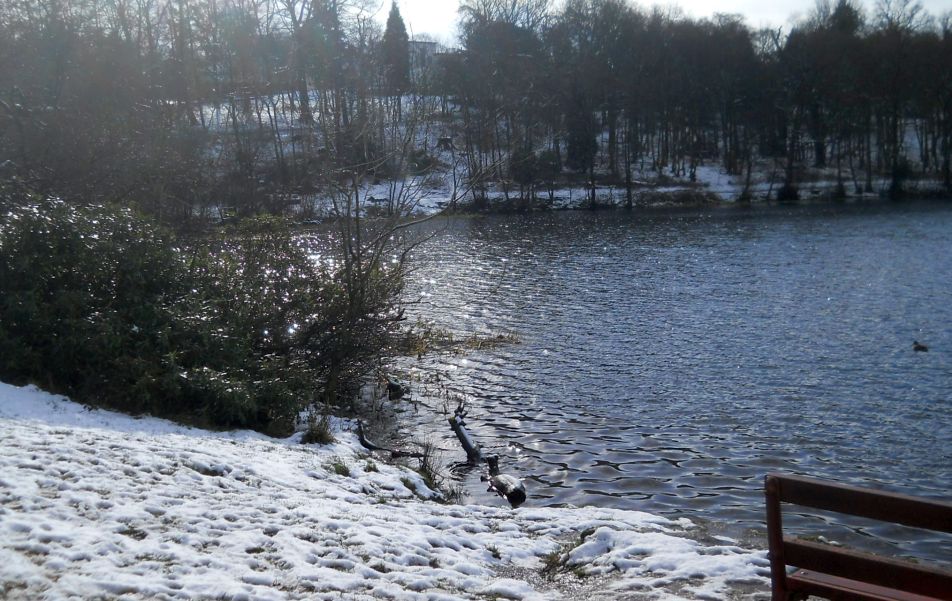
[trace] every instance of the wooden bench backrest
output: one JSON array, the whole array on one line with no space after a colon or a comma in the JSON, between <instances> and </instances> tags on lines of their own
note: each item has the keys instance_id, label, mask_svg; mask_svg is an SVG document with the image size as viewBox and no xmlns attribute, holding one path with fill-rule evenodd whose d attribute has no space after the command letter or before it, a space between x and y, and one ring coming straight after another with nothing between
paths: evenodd
<instances>
[{"instance_id":1,"label":"wooden bench backrest","mask_svg":"<svg viewBox=\"0 0 952 601\"><path fill-rule=\"evenodd\" d=\"M783 536L780 502L786 502L812 508L868 518L936 531L952 533L952 503L860 488L798 476L768 474L765 480L767 519L772 581L775 599L785 598L787 565L930 597L944 599L952 598L952 571L937 567L915 564Z\"/></svg>"}]
</instances>

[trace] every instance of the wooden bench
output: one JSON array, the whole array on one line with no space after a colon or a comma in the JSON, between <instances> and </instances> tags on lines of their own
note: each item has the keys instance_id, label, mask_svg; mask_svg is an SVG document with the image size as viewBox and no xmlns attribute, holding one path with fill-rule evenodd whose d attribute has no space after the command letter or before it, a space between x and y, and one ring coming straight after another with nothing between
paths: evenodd
<instances>
[{"instance_id":1,"label":"wooden bench","mask_svg":"<svg viewBox=\"0 0 952 601\"><path fill-rule=\"evenodd\" d=\"M839 600L865 599L880 600L952 600L952 571L939 566L900 560L809 541L783 535L781 508L782 502L849 515L857 516L935 531L952 533L952 503L837 484L799 476L768 474L765 479L766 515L773 601L806 599L810 595ZM788 575L786 566L795 566L796 570Z\"/></svg>"}]
</instances>

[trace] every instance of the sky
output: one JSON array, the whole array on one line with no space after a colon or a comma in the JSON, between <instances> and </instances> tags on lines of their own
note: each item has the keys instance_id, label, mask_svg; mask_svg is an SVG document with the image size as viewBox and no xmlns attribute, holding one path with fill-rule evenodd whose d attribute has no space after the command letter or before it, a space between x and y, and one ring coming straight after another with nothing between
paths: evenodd
<instances>
[{"instance_id":1,"label":"sky","mask_svg":"<svg viewBox=\"0 0 952 601\"><path fill-rule=\"evenodd\" d=\"M754 27L769 26L774 27L787 26L791 18L805 16L815 4L815 0L680 0L672 3L665 0L661 6L672 5L680 7L686 15L694 17L708 17L716 13L738 13L745 16L749 25ZM454 0L397 0L397 4L406 23L410 36L426 33L448 43L455 38L458 2ZM935 17L952 10L952 0L920 0L923 8ZM390 0L382 0L379 18L383 24L390 9ZM635 1L637 6L650 6L659 2ZM863 0L868 11L872 8L874 0Z\"/></svg>"}]
</instances>

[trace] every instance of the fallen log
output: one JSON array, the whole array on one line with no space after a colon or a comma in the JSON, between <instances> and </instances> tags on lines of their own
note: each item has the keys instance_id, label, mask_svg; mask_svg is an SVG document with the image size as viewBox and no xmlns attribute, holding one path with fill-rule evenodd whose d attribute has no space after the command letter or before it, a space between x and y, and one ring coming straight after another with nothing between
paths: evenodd
<instances>
[{"instance_id":1,"label":"fallen log","mask_svg":"<svg viewBox=\"0 0 952 601\"><path fill-rule=\"evenodd\" d=\"M467 462L474 467L484 461L488 464L488 475L481 476L481 481L489 481L488 492L495 492L506 499L514 509L523 503L527 498L525 487L522 481L514 476L499 473L498 456L494 455L484 457L478 444L473 441L465 427L464 419L466 414L460 404L449 421L450 425L467 455Z\"/></svg>"},{"instance_id":2,"label":"fallen log","mask_svg":"<svg viewBox=\"0 0 952 601\"><path fill-rule=\"evenodd\" d=\"M449 418L449 423L451 428L456 435L467 455L467 459L468 463L475 466L479 464L483 459L481 451L477 443L472 440L465 428L465 413L459 406L453 416Z\"/></svg>"},{"instance_id":3,"label":"fallen log","mask_svg":"<svg viewBox=\"0 0 952 601\"><path fill-rule=\"evenodd\" d=\"M372 451L387 452L391 454L391 458L402 458L406 457L413 458L423 458L425 454L421 452L407 451L383 447L372 442L366 438L361 421L357 421L357 432L358 440L363 447Z\"/></svg>"}]
</instances>

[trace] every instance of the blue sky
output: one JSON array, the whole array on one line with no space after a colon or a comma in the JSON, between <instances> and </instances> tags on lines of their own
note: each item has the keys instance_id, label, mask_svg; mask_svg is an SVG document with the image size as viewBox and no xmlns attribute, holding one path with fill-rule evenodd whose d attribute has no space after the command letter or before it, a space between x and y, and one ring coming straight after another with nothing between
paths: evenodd
<instances>
[{"instance_id":1,"label":"blue sky","mask_svg":"<svg viewBox=\"0 0 952 601\"><path fill-rule=\"evenodd\" d=\"M678 2L661 2L662 6L672 5L679 6L688 16L705 17L717 12L743 14L751 26L758 27L766 25L774 27L787 26L792 16L805 16L815 4L814 0L682 0ZM454 37L458 3L454 0L398 0L398 6L412 34L428 33L448 42ZM935 17L952 10L952 0L919 0L924 8ZM383 23L390 8L390 0L382 0L379 18ZM866 0L862 3L871 11L873 0ZM651 6L652 2L637 2L642 6Z\"/></svg>"}]
</instances>

